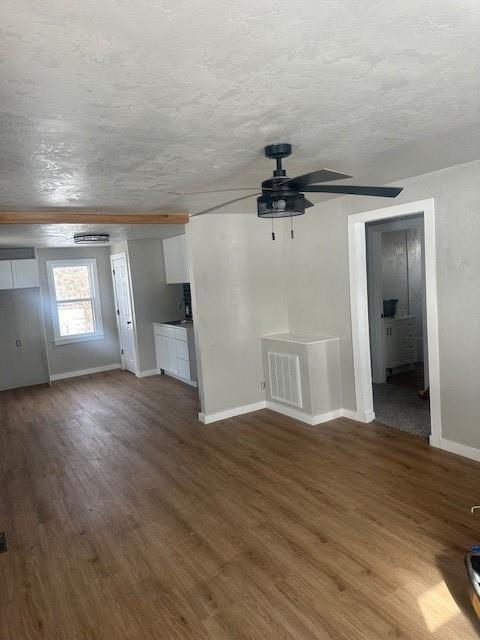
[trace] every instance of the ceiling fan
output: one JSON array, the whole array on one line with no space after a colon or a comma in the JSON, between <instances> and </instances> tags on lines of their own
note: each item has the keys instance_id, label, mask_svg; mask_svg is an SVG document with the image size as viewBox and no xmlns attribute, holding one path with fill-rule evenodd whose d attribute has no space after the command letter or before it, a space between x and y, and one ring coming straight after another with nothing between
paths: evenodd
<instances>
[{"instance_id":1,"label":"ceiling fan","mask_svg":"<svg viewBox=\"0 0 480 640\"><path fill-rule=\"evenodd\" d=\"M290 143L282 143L265 146L265 156L276 161L276 168L273 173L273 177L261 182L261 193L253 193L227 201L194 214L194 216L203 215L245 199L257 196L257 215L262 218L277 218L301 215L305 213L305 209L314 205L305 198L304 193L329 193L387 197L394 198L402 191L402 187L386 187L319 184L336 180L341 180L352 176L324 168L316 171L292 178L288 178L282 164L282 159L291 155L292 147ZM256 188L236 188L211 191L189 192L175 195L185 195L246 190L251 191Z\"/></svg>"}]
</instances>

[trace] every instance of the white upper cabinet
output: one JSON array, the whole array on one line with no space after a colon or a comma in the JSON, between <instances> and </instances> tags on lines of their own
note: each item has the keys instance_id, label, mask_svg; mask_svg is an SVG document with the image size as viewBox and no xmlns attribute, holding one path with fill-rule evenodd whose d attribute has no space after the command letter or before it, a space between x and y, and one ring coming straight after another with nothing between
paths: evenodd
<instances>
[{"instance_id":1,"label":"white upper cabinet","mask_svg":"<svg viewBox=\"0 0 480 640\"><path fill-rule=\"evenodd\" d=\"M12 262L13 284L14 288L18 288L39 287L39 282L38 265L36 259L25 259L21 260L13 260Z\"/></svg>"},{"instance_id":2,"label":"white upper cabinet","mask_svg":"<svg viewBox=\"0 0 480 640\"><path fill-rule=\"evenodd\" d=\"M10 260L0 260L0 290L9 289L13 289L13 276L11 262Z\"/></svg>"},{"instance_id":3,"label":"white upper cabinet","mask_svg":"<svg viewBox=\"0 0 480 640\"><path fill-rule=\"evenodd\" d=\"M23 259L19 260L0 260L0 289L14 289L34 287L39 287L38 263L36 259Z\"/></svg>"},{"instance_id":4,"label":"white upper cabinet","mask_svg":"<svg viewBox=\"0 0 480 640\"><path fill-rule=\"evenodd\" d=\"M167 284L184 283L189 282L185 234L169 238L163 239L163 246L165 266Z\"/></svg>"}]
</instances>

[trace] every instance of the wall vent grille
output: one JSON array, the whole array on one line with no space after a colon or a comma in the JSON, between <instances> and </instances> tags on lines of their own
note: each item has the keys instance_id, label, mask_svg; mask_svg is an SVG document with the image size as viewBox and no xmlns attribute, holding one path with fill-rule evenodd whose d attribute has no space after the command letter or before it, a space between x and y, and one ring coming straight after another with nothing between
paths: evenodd
<instances>
[{"instance_id":1,"label":"wall vent grille","mask_svg":"<svg viewBox=\"0 0 480 640\"><path fill-rule=\"evenodd\" d=\"M273 352L268 351L268 359L270 392L272 399L287 403L297 407L302 408L302 398L299 359L298 355Z\"/></svg>"}]
</instances>

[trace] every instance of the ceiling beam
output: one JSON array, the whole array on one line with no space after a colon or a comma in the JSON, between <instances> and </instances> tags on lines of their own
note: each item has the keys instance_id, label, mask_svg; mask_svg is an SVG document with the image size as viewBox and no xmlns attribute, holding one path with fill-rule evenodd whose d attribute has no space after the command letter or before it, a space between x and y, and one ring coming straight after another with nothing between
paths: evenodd
<instances>
[{"instance_id":1,"label":"ceiling beam","mask_svg":"<svg viewBox=\"0 0 480 640\"><path fill-rule=\"evenodd\" d=\"M116 213L61 211L0 211L0 224L97 224L101 225L108 224L134 224L138 225L149 224L185 224L189 222L189 214L184 212L180 213L140 213Z\"/></svg>"}]
</instances>

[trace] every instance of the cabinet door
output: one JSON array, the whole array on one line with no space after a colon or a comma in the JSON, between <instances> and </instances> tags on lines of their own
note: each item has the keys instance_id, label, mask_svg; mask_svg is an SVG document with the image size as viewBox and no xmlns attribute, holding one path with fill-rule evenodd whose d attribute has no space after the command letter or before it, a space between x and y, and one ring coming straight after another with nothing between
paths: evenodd
<instances>
[{"instance_id":1,"label":"cabinet door","mask_svg":"<svg viewBox=\"0 0 480 640\"><path fill-rule=\"evenodd\" d=\"M48 382L49 378L44 331L42 321L42 304L39 289L27 287L14 292L15 304L16 348L15 347L16 356L15 361L16 387L29 386Z\"/></svg>"},{"instance_id":2,"label":"cabinet door","mask_svg":"<svg viewBox=\"0 0 480 640\"><path fill-rule=\"evenodd\" d=\"M156 355L157 369L168 369L168 358L167 337L160 335L155 335L155 347Z\"/></svg>"},{"instance_id":3,"label":"cabinet door","mask_svg":"<svg viewBox=\"0 0 480 640\"><path fill-rule=\"evenodd\" d=\"M166 337L167 345L167 367L164 368L170 372L176 374L178 373L177 355L176 348L176 342L175 338Z\"/></svg>"},{"instance_id":4,"label":"cabinet door","mask_svg":"<svg viewBox=\"0 0 480 640\"><path fill-rule=\"evenodd\" d=\"M385 368L393 368L401 365L402 363L401 355L402 347L403 334L401 325L392 322L385 327Z\"/></svg>"},{"instance_id":5,"label":"cabinet door","mask_svg":"<svg viewBox=\"0 0 480 640\"><path fill-rule=\"evenodd\" d=\"M166 280L168 284L189 282L186 251L186 247L185 234L182 235L164 239L163 246L165 266Z\"/></svg>"},{"instance_id":6,"label":"cabinet door","mask_svg":"<svg viewBox=\"0 0 480 640\"><path fill-rule=\"evenodd\" d=\"M13 287L12 261L8 260L0 260L0 289L3 290L8 289L12 289Z\"/></svg>"},{"instance_id":7,"label":"cabinet door","mask_svg":"<svg viewBox=\"0 0 480 640\"><path fill-rule=\"evenodd\" d=\"M25 259L23 260L13 260L12 263L13 285L14 288L22 288L39 287L39 281L37 259Z\"/></svg>"},{"instance_id":8,"label":"cabinet door","mask_svg":"<svg viewBox=\"0 0 480 640\"><path fill-rule=\"evenodd\" d=\"M39 288L5 292L0 292L0 318L2 318L2 330L0 334L0 390L26 386L48 382L49 378L43 327L41 302Z\"/></svg>"},{"instance_id":9,"label":"cabinet door","mask_svg":"<svg viewBox=\"0 0 480 640\"><path fill-rule=\"evenodd\" d=\"M190 380L190 365L188 360L178 359L178 376L186 380Z\"/></svg>"},{"instance_id":10,"label":"cabinet door","mask_svg":"<svg viewBox=\"0 0 480 640\"><path fill-rule=\"evenodd\" d=\"M15 318L14 293L9 291L0 291L0 320L1 324L0 339L0 391L16 387L16 382L14 369L14 365L16 354L16 344L17 332Z\"/></svg>"}]
</instances>

